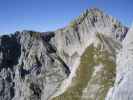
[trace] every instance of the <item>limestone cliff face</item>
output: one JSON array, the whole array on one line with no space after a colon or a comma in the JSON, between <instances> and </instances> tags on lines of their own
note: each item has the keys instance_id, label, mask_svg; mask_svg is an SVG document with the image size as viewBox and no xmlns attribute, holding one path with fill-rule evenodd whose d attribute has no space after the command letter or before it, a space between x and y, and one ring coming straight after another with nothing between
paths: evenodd
<instances>
[{"instance_id":1,"label":"limestone cliff face","mask_svg":"<svg viewBox=\"0 0 133 100\"><path fill-rule=\"evenodd\" d=\"M0 85L0 100L46 100L54 93L56 89L59 85L62 80L66 78L69 74L69 69L67 69L67 66L56 53L56 49L53 48L48 42L52 35L52 33L48 35L44 35L36 32L29 31L25 31L21 33L15 33L15 35L7 36L1 36L0 40L1 40L0 52L1 56L0 57L0 80L1 78Z\"/></svg>"},{"instance_id":2,"label":"limestone cliff face","mask_svg":"<svg viewBox=\"0 0 133 100\"><path fill-rule=\"evenodd\" d=\"M111 88L106 99L107 100L132 100L133 98L133 75L132 77L133 73L133 59L132 54L133 50L132 52L133 48L133 28L131 28L127 34L127 35L122 44L123 47L117 56L117 69L116 74L117 72L115 83L113 88Z\"/></svg>"},{"instance_id":3,"label":"limestone cliff face","mask_svg":"<svg viewBox=\"0 0 133 100\"><path fill-rule=\"evenodd\" d=\"M127 28L121 25L117 20L112 17L107 15L98 9L94 8L92 9L86 10L83 14L76 19L70 23L70 25L62 29L55 31L55 37L51 40L53 40L53 45L55 45L57 49L57 50L61 56L69 66L73 66L71 65L73 61L71 60L76 56L80 56L88 45L95 41L96 33L98 33L103 34L103 35L114 39L120 41L122 41L126 34L127 30Z\"/></svg>"},{"instance_id":4,"label":"limestone cliff face","mask_svg":"<svg viewBox=\"0 0 133 100\"><path fill-rule=\"evenodd\" d=\"M121 43L125 36L127 32L127 28L120 24L117 20L112 17L107 15L98 9L94 8L86 11L83 14L73 21L69 25L64 28L57 30L53 32L45 32L43 33L31 31L27 31L17 32L11 35L4 35L0 37L0 100L55 100L103 100L111 86L113 86L115 77L116 59L116 54L121 47Z\"/></svg>"},{"instance_id":5,"label":"limestone cliff face","mask_svg":"<svg viewBox=\"0 0 133 100\"><path fill-rule=\"evenodd\" d=\"M79 68L80 63L80 59L83 54L86 50L86 48L90 47L92 44L96 46L97 49L99 45L101 46L101 50L104 50L112 54L109 56L113 56L113 59L115 59L116 50L116 46L115 45L119 44L121 45L120 41L121 42L125 36L127 31L127 28L126 28L120 24L117 20L112 17L107 15L98 9L94 8L93 9L87 10L80 16L72 22L71 22L69 26L65 28L57 30L54 38L53 37L54 45L55 45L60 56L68 65L71 71L71 72L68 78L64 81L59 90L55 96L59 95L60 94L66 90L66 88L68 88L71 83L75 83L72 81L74 76L76 76L75 73L76 73L78 68ZM96 66L96 64L92 66L92 67ZM113 62L114 64L116 63L114 62Z\"/></svg>"}]
</instances>

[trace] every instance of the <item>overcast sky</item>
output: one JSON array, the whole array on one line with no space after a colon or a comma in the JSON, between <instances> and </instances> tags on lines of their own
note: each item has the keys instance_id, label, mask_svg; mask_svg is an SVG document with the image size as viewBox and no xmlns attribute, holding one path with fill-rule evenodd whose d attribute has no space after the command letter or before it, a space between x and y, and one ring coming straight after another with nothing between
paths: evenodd
<instances>
[{"instance_id":1,"label":"overcast sky","mask_svg":"<svg viewBox=\"0 0 133 100\"><path fill-rule=\"evenodd\" d=\"M14 31L20 30L18 31L24 30L28 30L45 31L54 30L61 27L65 26L72 20L77 16L79 16L85 9L93 7L96 7L104 11L108 14L113 16L120 20L123 24L130 26L132 21L133 21L133 0L0 0L0 34L9 33L16 32Z\"/></svg>"}]
</instances>

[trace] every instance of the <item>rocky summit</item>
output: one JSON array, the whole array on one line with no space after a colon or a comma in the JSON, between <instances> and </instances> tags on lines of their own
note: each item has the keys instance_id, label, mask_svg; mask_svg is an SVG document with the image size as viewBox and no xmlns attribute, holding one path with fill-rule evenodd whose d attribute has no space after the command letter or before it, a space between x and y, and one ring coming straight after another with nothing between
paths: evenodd
<instances>
[{"instance_id":1,"label":"rocky summit","mask_svg":"<svg viewBox=\"0 0 133 100\"><path fill-rule=\"evenodd\" d=\"M18 31L12 34L8 35L4 35L0 36L0 100L133 100L133 65L133 56L132 58L133 50L133 28L129 29L123 25L117 20L111 16L107 15L102 11L96 8L88 9L84 12L67 26L58 30L49 32L23 31Z\"/></svg>"}]
</instances>

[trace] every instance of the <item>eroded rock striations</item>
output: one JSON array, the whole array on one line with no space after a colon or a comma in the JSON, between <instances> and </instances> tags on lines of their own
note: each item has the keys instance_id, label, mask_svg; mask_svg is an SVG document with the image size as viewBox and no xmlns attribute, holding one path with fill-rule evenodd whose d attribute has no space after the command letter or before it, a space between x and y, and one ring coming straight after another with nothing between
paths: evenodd
<instances>
[{"instance_id":1,"label":"eroded rock striations","mask_svg":"<svg viewBox=\"0 0 133 100\"><path fill-rule=\"evenodd\" d=\"M117 72L115 83L113 88L111 88L106 99L107 100L133 100L133 59L132 55L133 49L133 27L132 27L127 34L126 38L124 39L122 44L123 46L123 47L117 56L117 69L116 74Z\"/></svg>"},{"instance_id":2,"label":"eroded rock striations","mask_svg":"<svg viewBox=\"0 0 133 100\"><path fill-rule=\"evenodd\" d=\"M56 49L49 44L49 40L53 37L53 33L48 34L44 35L36 32L29 31L25 31L20 33L18 32L11 36L1 36L1 46L0 51L1 49L0 55L1 53L0 60L1 75L0 88L0 99L3 100L46 100L54 93L56 89L62 81L64 79L68 76L70 72L69 69L63 60L56 53Z\"/></svg>"},{"instance_id":3,"label":"eroded rock striations","mask_svg":"<svg viewBox=\"0 0 133 100\"><path fill-rule=\"evenodd\" d=\"M43 33L31 31L27 31L17 32L11 35L4 35L0 37L0 100L104 100L107 94L110 89L114 84L116 73L116 55L122 47L122 42L126 35L128 29L125 27L113 17L107 15L98 9L94 8L92 9L86 10L83 14L73 21L69 25L64 28L57 30L53 32L45 32Z\"/></svg>"}]
</instances>

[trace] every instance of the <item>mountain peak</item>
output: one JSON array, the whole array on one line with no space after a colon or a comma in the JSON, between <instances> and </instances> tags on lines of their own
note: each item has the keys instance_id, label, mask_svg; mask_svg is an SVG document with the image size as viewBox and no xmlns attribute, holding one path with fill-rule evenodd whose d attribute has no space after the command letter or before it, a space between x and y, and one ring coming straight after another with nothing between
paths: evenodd
<instances>
[{"instance_id":1,"label":"mountain peak","mask_svg":"<svg viewBox=\"0 0 133 100\"><path fill-rule=\"evenodd\" d=\"M100 9L96 8L89 8L91 9L86 9L83 13L74 20L71 22L77 24L83 23L81 22L84 21L85 18L90 17L95 17L102 16L103 13Z\"/></svg>"},{"instance_id":2,"label":"mountain peak","mask_svg":"<svg viewBox=\"0 0 133 100\"><path fill-rule=\"evenodd\" d=\"M86 100L90 99L93 100L103 100L109 88L108 85L111 81L111 86L114 81L115 65L115 49L119 49L121 41L124 37L126 32L124 26L122 25L112 17L107 15L103 12L97 8L88 9L73 21L71 22L70 26L51 32L47 32L43 33L32 31L27 31L17 32L11 36L9 35L1 36L0 39L0 94L0 100L55 100L53 97L58 98L57 100L69 100L72 98L71 100L85 100L83 97L88 97ZM71 91L68 87L74 86ZM61 95L66 97L60 98ZM106 87L102 91L100 89ZM99 85L96 83L101 83ZM93 96L91 95L93 91Z\"/></svg>"},{"instance_id":3,"label":"mountain peak","mask_svg":"<svg viewBox=\"0 0 133 100\"><path fill-rule=\"evenodd\" d=\"M100 13L104 13L103 12L101 9L94 7L92 8L88 9L87 8L88 12L98 13L96 12Z\"/></svg>"}]
</instances>

